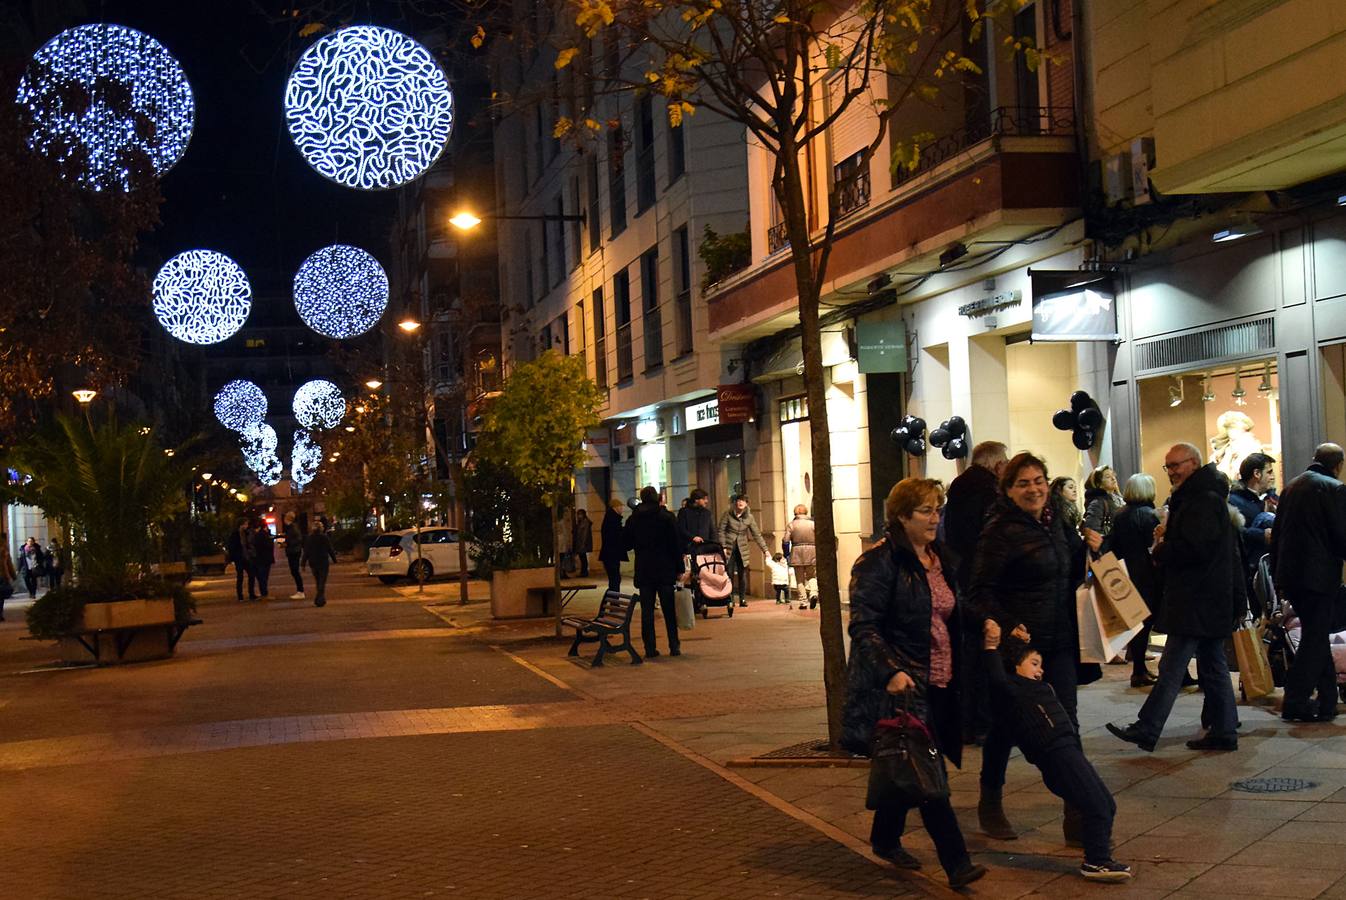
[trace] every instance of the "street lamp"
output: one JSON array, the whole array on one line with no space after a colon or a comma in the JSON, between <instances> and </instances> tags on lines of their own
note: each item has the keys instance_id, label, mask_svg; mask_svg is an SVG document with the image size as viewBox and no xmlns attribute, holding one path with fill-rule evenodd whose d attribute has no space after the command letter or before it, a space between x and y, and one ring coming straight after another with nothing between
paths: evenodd
<instances>
[{"instance_id":1,"label":"street lamp","mask_svg":"<svg viewBox=\"0 0 1346 900\"><path fill-rule=\"evenodd\" d=\"M97 391L90 389L79 389L72 391L72 395L81 405L86 406L92 402L97 395Z\"/></svg>"},{"instance_id":2,"label":"street lamp","mask_svg":"<svg viewBox=\"0 0 1346 900\"><path fill-rule=\"evenodd\" d=\"M586 219L585 213L573 214L504 215L492 214L486 214L479 216L467 210L460 210L448 219L449 223L461 230L468 231L476 227L486 219L513 221L574 222L584 223Z\"/></svg>"},{"instance_id":3,"label":"street lamp","mask_svg":"<svg viewBox=\"0 0 1346 900\"><path fill-rule=\"evenodd\" d=\"M213 477L212 473L208 472L203 472L201 475L201 479L205 482L209 483Z\"/></svg>"},{"instance_id":4,"label":"street lamp","mask_svg":"<svg viewBox=\"0 0 1346 900\"><path fill-rule=\"evenodd\" d=\"M382 380L371 378L365 382L365 386L371 390L378 390L383 384Z\"/></svg>"},{"instance_id":5,"label":"street lamp","mask_svg":"<svg viewBox=\"0 0 1346 900\"><path fill-rule=\"evenodd\" d=\"M408 334L413 333L421 327L421 323L408 311L398 323L398 327Z\"/></svg>"},{"instance_id":6,"label":"street lamp","mask_svg":"<svg viewBox=\"0 0 1346 900\"><path fill-rule=\"evenodd\" d=\"M482 220L477 216L470 212L464 210L457 213L449 219L450 223L461 230L470 230L480 224Z\"/></svg>"}]
</instances>

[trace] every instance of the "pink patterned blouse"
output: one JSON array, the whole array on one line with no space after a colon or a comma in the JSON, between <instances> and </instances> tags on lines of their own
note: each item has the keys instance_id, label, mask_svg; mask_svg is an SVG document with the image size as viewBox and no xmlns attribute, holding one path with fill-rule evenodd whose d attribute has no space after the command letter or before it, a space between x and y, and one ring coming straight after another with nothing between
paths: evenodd
<instances>
[{"instance_id":1,"label":"pink patterned blouse","mask_svg":"<svg viewBox=\"0 0 1346 900\"><path fill-rule=\"evenodd\" d=\"M948 686L952 678L952 651L947 623L955 607L955 597L943 575L939 557L928 553L924 560L927 578L931 591L931 602L932 608L929 680L931 684L941 688Z\"/></svg>"}]
</instances>

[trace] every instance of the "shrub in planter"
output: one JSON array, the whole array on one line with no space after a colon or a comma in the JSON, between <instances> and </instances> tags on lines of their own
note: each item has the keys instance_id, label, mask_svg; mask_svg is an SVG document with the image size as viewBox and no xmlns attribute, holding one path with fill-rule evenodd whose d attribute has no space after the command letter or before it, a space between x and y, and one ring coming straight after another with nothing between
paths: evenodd
<instances>
[{"instance_id":1,"label":"shrub in planter","mask_svg":"<svg viewBox=\"0 0 1346 900\"><path fill-rule=\"evenodd\" d=\"M192 619L195 609L195 601L183 585L161 579L144 579L117 587L77 586L66 586L50 591L35 601L26 614L28 628L32 636L42 639L56 639L77 629L84 614L86 605L141 599L150 600L172 599L175 621L184 624Z\"/></svg>"}]
</instances>

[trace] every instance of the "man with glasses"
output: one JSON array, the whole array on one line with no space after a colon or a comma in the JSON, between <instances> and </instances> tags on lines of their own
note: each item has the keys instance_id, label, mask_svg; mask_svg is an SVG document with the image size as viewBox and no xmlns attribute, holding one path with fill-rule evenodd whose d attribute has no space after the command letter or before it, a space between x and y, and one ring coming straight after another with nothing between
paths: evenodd
<instances>
[{"instance_id":1,"label":"man with glasses","mask_svg":"<svg viewBox=\"0 0 1346 900\"><path fill-rule=\"evenodd\" d=\"M1192 656L1197 658L1198 679L1205 696L1209 729L1203 737L1187 741L1188 749L1227 751L1238 749L1236 708L1224 647L1225 641L1246 615L1247 603L1237 534L1228 505L1229 484L1213 463L1202 466L1201 452L1193 444L1175 444L1166 454L1164 468L1174 489L1170 497L1168 518L1156 528L1154 558L1163 578L1163 601L1156 616L1155 628L1168 634L1156 681L1135 722L1123 728L1108 722L1108 731L1148 752L1153 751L1176 699Z\"/></svg>"}]
</instances>

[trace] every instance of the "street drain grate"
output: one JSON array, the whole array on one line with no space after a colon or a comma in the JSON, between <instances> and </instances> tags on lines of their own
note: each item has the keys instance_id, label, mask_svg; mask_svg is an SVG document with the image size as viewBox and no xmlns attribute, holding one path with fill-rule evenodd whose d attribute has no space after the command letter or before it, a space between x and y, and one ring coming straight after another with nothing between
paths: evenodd
<instances>
[{"instance_id":1,"label":"street drain grate","mask_svg":"<svg viewBox=\"0 0 1346 900\"><path fill-rule=\"evenodd\" d=\"M1318 783L1299 778L1279 777L1250 779L1231 783L1232 790L1250 793L1265 794L1286 793L1302 791L1317 787Z\"/></svg>"},{"instance_id":2,"label":"street drain grate","mask_svg":"<svg viewBox=\"0 0 1346 900\"><path fill-rule=\"evenodd\" d=\"M829 742L825 740L809 740L752 757L757 760L788 759L819 759L850 760L858 758L846 751L837 751L830 749Z\"/></svg>"}]
</instances>

